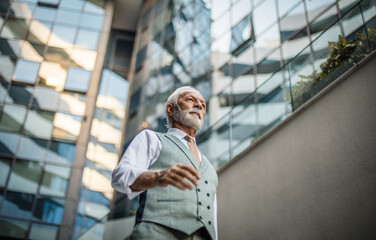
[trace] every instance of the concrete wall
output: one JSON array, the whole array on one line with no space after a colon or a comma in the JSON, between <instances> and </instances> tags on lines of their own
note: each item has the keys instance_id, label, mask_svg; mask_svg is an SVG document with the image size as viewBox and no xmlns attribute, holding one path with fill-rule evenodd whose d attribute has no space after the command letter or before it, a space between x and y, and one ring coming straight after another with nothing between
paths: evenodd
<instances>
[{"instance_id":1,"label":"concrete wall","mask_svg":"<svg viewBox=\"0 0 376 240\"><path fill-rule=\"evenodd\" d=\"M218 215L219 239L300 239L320 240L325 239L376 239L376 59L375 54L346 77L337 81L330 89L309 103L307 107L296 112L280 125L237 158L219 170L218 207Z\"/></svg>"}]
</instances>

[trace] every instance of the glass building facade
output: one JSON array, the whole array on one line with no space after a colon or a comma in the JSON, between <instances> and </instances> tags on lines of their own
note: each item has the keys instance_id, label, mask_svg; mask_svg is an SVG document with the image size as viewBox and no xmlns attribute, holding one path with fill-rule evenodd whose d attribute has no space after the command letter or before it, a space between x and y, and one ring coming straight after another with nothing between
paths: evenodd
<instances>
[{"instance_id":1,"label":"glass building facade","mask_svg":"<svg viewBox=\"0 0 376 240\"><path fill-rule=\"evenodd\" d=\"M134 40L134 33L111 30L111 21L113 14L113 2L104 0L1 0L0 8L0 236L24 239L76 239L110 212L113 193L110 183L112 170L116 166L121 148L123 123L125 115L128 87L127 77Z\"/></svg>"},{"instance_id":2,"label":"glass building facade","mask_svg":"<svg viewBox=\"0 0 376 240\"><path fill-rule=\"evenodd\" d=\"M333 54L328 42L339 42L339 35L346 41L344 45L352 41L360 46L354 52L364 50L364 55L376 48L373 44L376 9L374 0L198 0L176 1L172 0L146 1L143 7L137 32L137 54L131 90L129 113L125 138L127 143L144 127L166 132L164 107L167 97L176 88L183 85L192 85L202 93L208 104L208 113L203 129L198 132L199 149L211 160L214 166L218 168L241 152L257 139L288 116L301 105L302 98L306 101L312 93L302 94L300 89L317 83L308 81L315 75L322 77L330 72L332 81L335 77L327 66ZM346 69L345 63L340 62L342 70Z\"/></svg>"},{"instance_id":3,"label":"glass building facade","mask_svg":"<svg viewBox=\"0 0 376 240\"><path fill-rule=\"evenodd\" d=\"M200 91L207 102L207 117L203 128L198 133L197 141L200 149L217 169L229 161L293 112L302 104L352 65L340 60L333 71L327 66L334 57L333 47L342 45L352 49L347 55L354 63L376 48L376 0L146 0L142 2L135 33L111 29L111 22L117 2L110 0L1 0L0 5L0 236L24 239L78 239L96 226L91 236L100 239L105 236L107 222L111 219L132 218L137 207L137 200L128 201L126 197L111 188L111 173L121 155L135 135L145 128L166 132L165 103L167 98L178 86L191 85ZM327 83L320 87L317 79L326 79ZM309 87L310 92L302 92Z\"/></svg>"}]
</instances>

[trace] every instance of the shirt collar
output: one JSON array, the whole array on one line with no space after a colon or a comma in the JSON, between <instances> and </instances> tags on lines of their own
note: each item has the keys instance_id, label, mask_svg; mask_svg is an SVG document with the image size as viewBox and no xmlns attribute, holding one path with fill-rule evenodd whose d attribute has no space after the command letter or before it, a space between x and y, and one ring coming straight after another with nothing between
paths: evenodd
<instances>
[{"instance_id":1,"label":"shirt collar","mask_svg":"<svg viewBox=\"0 0 376 240\"><path fill-rule=\"evenodd\" d=\"M188 134L186 133L180 129L176 128L169 128L167 133L170 134L171 134L180 139L184 139L184 137ZM194 139L193 137L194 141L196 141L195 138Z\"/></svg>"}]
</instances>

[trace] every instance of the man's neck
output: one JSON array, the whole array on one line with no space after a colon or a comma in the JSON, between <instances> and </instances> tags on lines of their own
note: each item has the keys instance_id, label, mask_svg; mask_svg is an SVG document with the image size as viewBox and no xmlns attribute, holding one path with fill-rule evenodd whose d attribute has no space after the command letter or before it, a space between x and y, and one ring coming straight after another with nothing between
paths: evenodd
<instances>
[{"instance_id":1,"label":"man's neck","mask_svg":"<svg viewBox=\"0 0 376 240\"><path fill-rule=\"evenodd\" d=\"M177 128L183 131L188 135L194 138L196 133L196 130L194 128L186 126L176 122L175 121L172 125L173 128Z\"/></svg>"}]
</instances>

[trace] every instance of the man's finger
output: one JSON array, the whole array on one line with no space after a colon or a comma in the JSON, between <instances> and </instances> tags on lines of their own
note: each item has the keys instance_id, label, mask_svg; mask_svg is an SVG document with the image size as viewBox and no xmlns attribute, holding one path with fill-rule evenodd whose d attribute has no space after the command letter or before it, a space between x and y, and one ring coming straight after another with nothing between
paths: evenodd
<instances>
[{"instance_id":1,"label":"man's finger","mask_svg":"<svg viewBox=\"0 0 376 240\"><path fill-rule=\"evenodd\" d=\"M184 178L186 178L190 181L195 185L198 186L198 182L197 179L191 172L181 168L177 168L176 170L175 168L175 173L179 175Z\"/></svg>"},{"instance_id":2,"label":"man's finger","mask_svg":"<svg viewBox=\"0 0 376 240\"><path fill-rule=\"evenodd\" d=\"M183 169L184 169L188 171L198 179L202 178L201 177L200 173L195 169L191 166L183 164L176 165L180 168Z\"/></svg>"},{"instance_id":3,"label":"man's finger","mask_svg":"<svg viewBox=\"0 0 376 240\"><path fill-rule=\"evenodd\" d=\"M171 176L173 180L174 180L182 185L187 188L191 190L194 188L188 183L188 182L184 180L184 178L179 175L175 174Z\"/></svg>"},{"instance_id":4,"label":"man's finger","mask_svg":"<svg viewBox=\"0 0 376 240\"><path fill-rule=\"evenodd\" d=\"M170 178L167 178L166 181L168 184L176 187L179 188L179 189L184 191L186 189L183 185L176 181Z\"/></svg>"}]
</instances>

